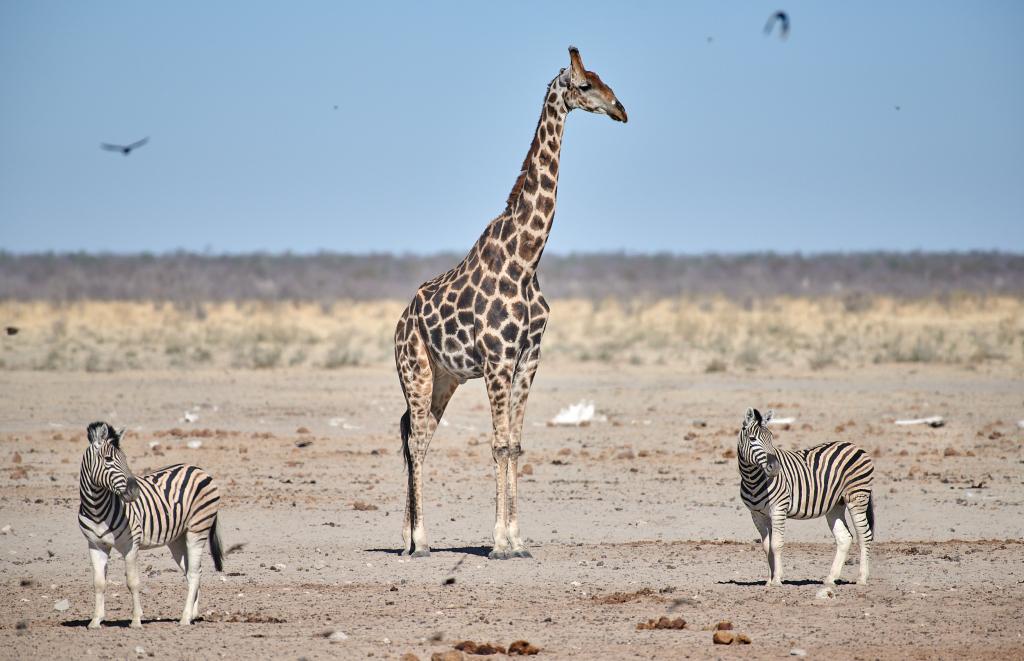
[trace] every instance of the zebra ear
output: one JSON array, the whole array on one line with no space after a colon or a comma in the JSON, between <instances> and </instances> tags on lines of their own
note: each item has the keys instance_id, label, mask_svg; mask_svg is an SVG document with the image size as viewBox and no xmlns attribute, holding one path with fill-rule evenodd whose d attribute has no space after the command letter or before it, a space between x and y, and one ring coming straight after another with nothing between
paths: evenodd
<instances>
[{"instance_id":1,"label":"zebra ear","mask_svg":"<svg viewBox=\"0 0 1024 661\"><path fill-rule=\"evenodd\" d=\"M752 408L748 408L746 412L744 423L744 428L749 427L751 423L760 418L760 416L756 409Z\"/></svg>"},{"instance_id":2,"label":"zebra ear","mask_svg":"<svg viewBox=\"0 0 1024 661\"><path fill-rule=\"evenodd\" d=\"M114 431L114 436L112 439L113 444L117 447L120 448L120 443L123 439L126 433L126 428L123 427Z\"/></svg>"},{"instance_id":3,"label":"zebra ear","mask_svg":"<svg viewBox=\"0 0 1024 661\"><path fill-rule=\"evenodd\" d=\"M774 410L769 408L764 415L763 420L763 424L768 424L774 416Z\"/></svg>"},{"instance_id":4,"label":"zebra ear","mask_svg":"<svg viewBox=\"0 0 1024 661\"><path fill-rule=\"evenodd\" d=\"M107 439L107 425L102 422L92 422L87 428L87 436L88 440L91 445L99 445Z\"/></svg>"}]
</instances>

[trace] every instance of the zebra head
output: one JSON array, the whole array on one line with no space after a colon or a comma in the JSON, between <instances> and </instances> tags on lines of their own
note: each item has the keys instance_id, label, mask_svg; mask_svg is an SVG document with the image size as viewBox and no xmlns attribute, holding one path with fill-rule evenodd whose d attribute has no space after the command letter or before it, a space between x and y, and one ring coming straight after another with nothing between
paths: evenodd
<instances>
[{"instance_id":1,"label":"zebra head","mask_svg":"<svg viewBox=\"0 0 1024 661\"><path fill-rule=\"evenodd\" d=\"M774 413L770 408L763 416L757 409L748 407L739 437L737 454L742 461L760 467L769 479L773 479L781 471L781 465L777 456L777 451L773 443L773 434L767 426Z\"/></svg>"},{"instance_id":2,"label":"zebra head","mask_svg":"<svg viewBox=\"0 0 1024 661\"><path fill-rule=\"evenodd\" d=\"M117 430L105 422L93 422L87 429L89 444L82 461L81 474L83 485L87 484L98 490L105 490L113 493L129 503L135 500L139 494L139 486L129 467L126 456L121 448L120 443L125 429Z\"/></svg>"}]
</instances>

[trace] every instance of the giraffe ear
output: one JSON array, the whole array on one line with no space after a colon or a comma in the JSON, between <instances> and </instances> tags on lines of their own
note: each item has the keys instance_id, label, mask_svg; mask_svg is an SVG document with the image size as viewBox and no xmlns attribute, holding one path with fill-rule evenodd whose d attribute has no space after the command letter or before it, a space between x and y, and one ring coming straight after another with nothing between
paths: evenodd
<instances>
[{"instance_id":1,"label":"giraffe ear","mask_svg":"<svg viewBox=\"0 0 1024 661\"><path fill-rule=\"evenodd\" d=\"M578 49L574 46L570 46L569 50L571 66L570 78L573 85L580 85L586 81L585 69Z\"/></svg>"}]
</instances>

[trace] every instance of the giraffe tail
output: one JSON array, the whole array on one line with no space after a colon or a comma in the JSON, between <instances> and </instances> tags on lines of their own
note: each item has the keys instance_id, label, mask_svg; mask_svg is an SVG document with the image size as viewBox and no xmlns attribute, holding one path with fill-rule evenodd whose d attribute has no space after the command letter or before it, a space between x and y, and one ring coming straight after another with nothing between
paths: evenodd
<instances>
[{"instance_id":1,"label":"giraffe tail","mask_svg":"<svg viewBox=\"0 0 1024 661\"><path fill-rule=\"evenodd\" d=\"M400 421L400 429L402 441L402 451L403 459L407 467L411 465L411 458L409 444L409 439L411 431L411 410L407 408Z\"/></svg>"}]
</instances>

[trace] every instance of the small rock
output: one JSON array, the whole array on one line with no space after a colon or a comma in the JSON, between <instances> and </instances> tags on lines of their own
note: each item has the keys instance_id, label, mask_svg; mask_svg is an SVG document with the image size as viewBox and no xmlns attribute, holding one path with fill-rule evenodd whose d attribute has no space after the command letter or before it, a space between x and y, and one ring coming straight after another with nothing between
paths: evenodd
<instances>
[{"instance_id":1,"label":"small rock","mask_svg":"<svg viewBox=\"0 0 1024 661\"><path fill-rule=\"evenodd\" d=\"M0 534L7 535L12 533L12 527L9 523L1 528L0 529Z\"/></svg>"},{"instance_id":2,"label":"small rock","mask_svg":"<svg viewBox=\"0 0 1024 661\"><path fill-rule=\"evenodd\" d=\"M70 608L70 604L69 600L65 598L58 601L54 603L54 609L60 612L66 611Z\"/></svg>"},{"instance_id":3,"label":"small rock","mask_svg":"<svg viewBox=\"0 0 1024 661\"><path fill-rule=\"evenodd\" d=\"M17 464L23 463L22 462L22 457L19 452L15 451L12 458L12 463Z\"/></svg>"},{"instance_id":4,"label":"small rock","mask_svg":"<svg viewBox=\"0 0 1024 661\"><path fill-rule=\"evenodd\" d=\"M436 652L432 654L431 661L465 661L465 655L460 651L450 650L445 652Z\"/></svg>"},{"instance_id":5,"label":"small rock","mask_svg":"<svg viewBox=\"0 0 1024 661\"><path fill-rule=\"evenodd\" d=\"M405 652L399 659L399 661L421 661L419 657L415 654L410 652Z\"/></svg>"},{"instance_id":6,"label":"small rock","mask_svg":"<svg viewBox=\"0 0 1024 661\"><path fill-rule=\"evenodd\" d=\"M732 630L733 628L731 621L719 621L715 626L714 630Z\"/></svg>"},{"instance_id":7,"label":"small rock","mask_svg":"<svg viewBox=\"0 0 1024 661\"><path fill-rule=\"evenodd\" d=\"M186 446L190 449L197 449L201 448L203 444L201 440L194 439L187 441Z\"/></svg>"},{"instance_id":8,"label":"small rock","mask_svg":"<svg viewBox=\"0 0 1024 661\"><path fill-rule=\"evenodd\" d=\"M816 594L817 599L826 601L831 600L836 598L836 593L834 589L830 586L826 586L818 590Z\"/></svg>"},{"instance_id":9,"label":"small rock","mask_svg":"<svg viewBox=\"0 0 1024 661\"><path fill-rule=\"evenodd\" d=\"M707 426L707 422L701 419L693 419L692 424L696 427L700 428L704 428Z\"/></svg>"},{"instance_id":10,"label":"small rock","mask_svg":"<svg viewBox=\"0 0 1024 661\"><path fill-rule=\"evenodd\" d=\"M274 571L279 571L277 572L283 571L286 567L286 565L282 563L276 563L278 564L271 565L269 568Z\"/></svg>"},{"instance_id":11,"label":"small rock","mask_svg":"<svg viewBox=\"0 0 1024 661\"><path fill-rule=\"evenodd\" d=\"M19 620L14 628L19 631L27 630L28 628L28 624L26 620Z\"/></svg>"},{"instance_id":12,"label":"small rock","mask_svg":"<svg viewBox=\"0 0 1024 661\"><path fill-rule=\"evenodd\" d=\"M305 426L301 426L296 429L296 433L301 434L309 434L311 433L309 429Z\"/></svg>"},{"instance_id":13,"label":"small rock","mask_svg":"<svg viewBox=\"0 0 1024 661\"><path fill-rule=\"evenodd\" d=\"M312 445L313 441L309 439L300 439L295 442L295 446L299 448L303 448Z\"/></svg>"},{"instance_id":14,"label":"small rock","mask_svg":"<svg viewBox=\"0 0 1024 661\"><path fill-rule=\"evenodd\" d=\"M539 653L540 649L525 640L517 640L510 644L508 650L508 655L535 655Z\"/></svg>"},{"instance_id":15,"label":"small rock","mask_svg":"<svg viewBox=\"0 0 1024 661\"><path fill-rule=\"evenodd\" d=\"M374 511L378 509L376 505L359 500L357 500L352 503L352 509L359 511Z\"/></svg>"},{"instance_id":16,"label":"small rock","mask_svg":"<svg viewBox=\"0 0 1024 661\"><path fill-rule=\"evenodd\" d=\"M802 657L807 655L807 653L804 649L798 648L792 648L789 653L790 656L795 656Z\"/></svg>"},{"instance_id":17,"label":"small rock","mask_svg":"<svg viewBox=\"0 0 1024 661\"><path fill-rule=\"evenodd\" d=\"M532 464L527 463L522 466L520 471L522 475L533 475L534 471Z\"/></svg>"},{"instance_id":18,"label":"small rock","mask_svg":"<svg viewBox=\"0 0 1024 661\"><path fill-rule=\"evenodd\" d=\"M733 643L735 636L731 631L725 630L716 630L713 634L713 644L728 645Z\"/></svg>"},{"instance_id":19,"label":"small rock","mask_svg":"<svg viewBox=\"0 0 1024 661\"><path fill-rule=\"evenodd\" d=\"M751 639L747 634L743 633L737 633L736 635L735 642L739 644L745 644L743 645L751 644Z\"/></svg>"},{"instance_id":20,"label":"small rock","mask_svg":"<svg viewBox=\"0 0 1024 661\"><path fill-rule=\"evenodd\" d=\"M339 630L333 630L326 638L332 643L336 643L344 641L348 639L348 636L343 632Z\"/></svg>"},{"instance_id":21,"label":"small rock","mask_svg":"<svg viewBox=\"0 0 1024 661\"><path fill-rule=\"evenodd\" d=\"M134 651L139 658L146 656L146 650L141 646L135 646Z\"/></svg>"}]
</instances>

